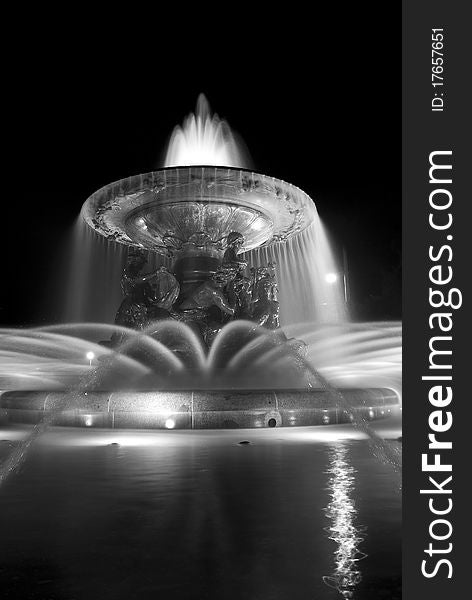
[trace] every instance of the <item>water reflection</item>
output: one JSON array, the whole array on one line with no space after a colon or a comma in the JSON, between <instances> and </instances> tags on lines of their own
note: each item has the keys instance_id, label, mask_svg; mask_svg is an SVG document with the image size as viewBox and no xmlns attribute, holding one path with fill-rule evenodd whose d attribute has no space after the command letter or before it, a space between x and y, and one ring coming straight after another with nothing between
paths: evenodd
<instances>
[{"instance_id":1,"label":"water reflection","mask_svg":"<svg viewBox=\"0 0 472 600\"><path fill-rule=\"evenodd\" d=\"M325 584L339 591L343 598L353 598L355 589L363 577L357 563L367 555L359 550L366 527L356 525L355 521L357 513L354 497L356 469L349 463L348 456L349 450L346 444L341 443L331 447L329 451L329 464L327 472L329 476L328 489L330 500L325 510L327 517L330 521L330 525L326 529L329 535L328 537L336 543L337 547L334 552L335 568L331 575L323 577Z\"/></svg>"}]
</instances>

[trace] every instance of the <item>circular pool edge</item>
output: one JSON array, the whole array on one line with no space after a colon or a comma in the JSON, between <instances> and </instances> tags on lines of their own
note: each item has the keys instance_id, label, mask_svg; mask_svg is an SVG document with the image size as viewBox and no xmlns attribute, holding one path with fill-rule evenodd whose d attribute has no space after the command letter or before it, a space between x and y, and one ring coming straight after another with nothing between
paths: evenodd
<instances>
[{"instance_id":1,"label":"circular pool edge","mask_svg":"<svg viewBox=\"0 0 472 600\"><path fill-rule=\"evenodd\" d=\"M117 429L224 429L290 427L338 424L352 422L359 416L370 421L388 417L399 404L398 394L393 390L386 388L340 389L344 402L341 407L329 390L220 390L122 391L118 392L102 391L86 392L8 391L0 392L0 422L9 423L36 424L46 419L51 426Z\"/></svg>"}]
</instances>

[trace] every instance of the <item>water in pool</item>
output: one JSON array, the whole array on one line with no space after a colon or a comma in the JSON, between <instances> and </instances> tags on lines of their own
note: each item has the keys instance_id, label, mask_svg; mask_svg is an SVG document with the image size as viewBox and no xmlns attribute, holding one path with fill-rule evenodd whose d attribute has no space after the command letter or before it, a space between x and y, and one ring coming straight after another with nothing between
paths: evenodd
<instances>
[{"instance_id":1,"label":"water in pool","mask_svg":"<svg viewBox=\"0 0 472 600\"><path fill-rule=\"evenodd\" d=\"M363 600L396 599L401 597L401 474L376 456L368 440L350 425L269 430L124 432L51 428L33 443L21 468L5 481L0 490L0 579L3 598L70 600L166 598L170 599L233 599L276 600L353 598ZM6 458L29 430L10 426L0 431L0 459ZM401 446L399 417L377 422L374 429L393 446Z\"/></svg>"}]
</instances>

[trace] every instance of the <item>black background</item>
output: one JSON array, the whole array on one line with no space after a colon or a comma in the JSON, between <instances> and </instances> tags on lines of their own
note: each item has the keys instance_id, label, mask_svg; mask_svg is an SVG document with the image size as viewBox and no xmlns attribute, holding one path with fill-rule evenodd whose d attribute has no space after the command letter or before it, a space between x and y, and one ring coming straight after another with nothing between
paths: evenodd
<instances>
[{"instance_id":1,"label":"black background","mask_svg":"<svg viewBox=\"0 0 472 600\"><path fill-rule=\"evenodd\" d=\"M50 284L83 201L95 190L113 180L158 168L171 130L193 109L199 92L206 93L211 105L243 138L253 159L254 169L296 184L312 196L340 254L344 245L348 260L353 313L356 318L400 318L400 286L401 186L400 134L401 72L400 7L383 5L381 14L372 6L318 8L312 13L278 13L274 8L263 15L242 9L219 12L201 7L192 14L182 6L172 15L113 15L113 19L98 22L89 17L83 25L66 18L62 26L48 25L21 27L21 39L9 53L4 72L4 98L3 137L6 154L2 209L3 274L0 325L24 325L57 320Z\"/></svg>"}]
</instances>

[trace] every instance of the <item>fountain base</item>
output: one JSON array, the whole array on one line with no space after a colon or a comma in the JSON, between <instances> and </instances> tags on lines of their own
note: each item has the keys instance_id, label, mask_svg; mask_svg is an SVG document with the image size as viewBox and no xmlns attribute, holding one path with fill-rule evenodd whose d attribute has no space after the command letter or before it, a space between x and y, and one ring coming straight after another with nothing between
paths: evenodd
<instances>
[{"instance_id":1,"label":"fountain base","mask_svg":"<svg viewBox=\"0 0 472 600\"><path fill-rule=\"evenodd\" d=\"M370 421L387 417L399 404L398 396L393 390L382 388L340 390L351 408L352 414L337 406L329 391L321 390L238 390L118 392L84 392L78 393L18 391L3 392L0 396L0 422L37 424L47 416L50 423L57 426L86 427L120 429L227 429L306 426L346 423L354 420L354 412Z\"/></svg>"}]
</instances>

